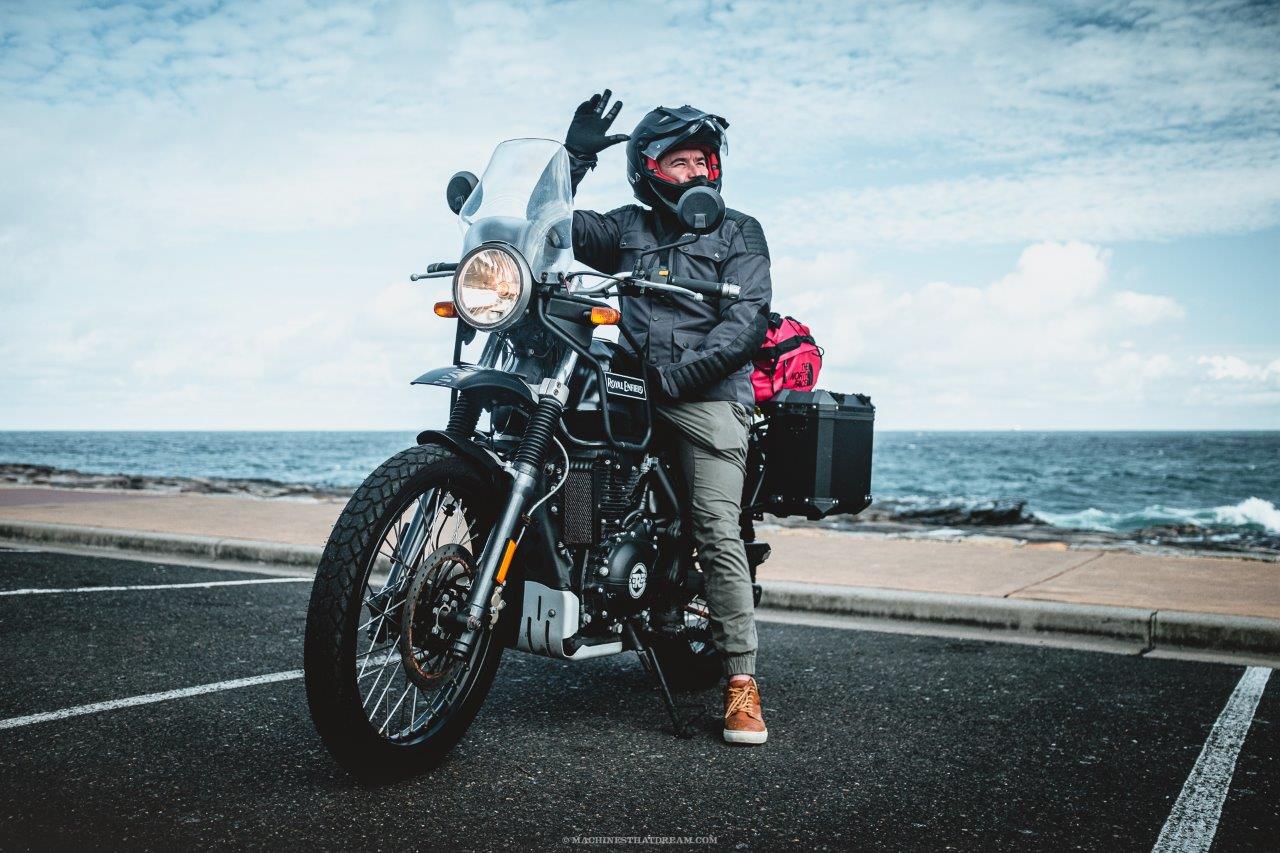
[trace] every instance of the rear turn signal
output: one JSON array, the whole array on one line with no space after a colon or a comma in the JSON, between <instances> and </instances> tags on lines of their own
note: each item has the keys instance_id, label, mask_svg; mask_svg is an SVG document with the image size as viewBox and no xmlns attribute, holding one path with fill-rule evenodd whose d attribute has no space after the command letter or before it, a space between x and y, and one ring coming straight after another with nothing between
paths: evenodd
<instances>
[{"instance_id":1,"label":"rear turn signal","mask_svg":"<svg viewBox=\"0 0 1280 853\"><path fill-rule=\"evenodd\" d=\"M455 318L457 315L456 305L451 301L436 302L433 310L436 315L443 318Z\"/></svg>"},{"instance_id":2,"label":"rear turn signal","mask_svg":"<svg viewBox=\"0 0 1280 853\"><path fill-rule=\"evenodd\" d=\"M615 325L621 320L621 315L619 311L609 307L591 307L589 315L590 323L594 325Z\"/></svg>"}]
</instances>

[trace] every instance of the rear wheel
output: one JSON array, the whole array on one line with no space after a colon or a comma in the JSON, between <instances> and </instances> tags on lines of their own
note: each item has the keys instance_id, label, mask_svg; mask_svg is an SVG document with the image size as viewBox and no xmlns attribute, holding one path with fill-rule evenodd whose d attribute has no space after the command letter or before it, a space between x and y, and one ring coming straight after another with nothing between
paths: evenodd
<instances>
[{"instance_id":1,"label":"rear wheel","mask_svg":"<svg viewBox=\"0 0 1280 853\"><path fill-rule=\"evenodd\" d=\"M448 637L438 625L443 616L464 602L495 514L495 501L486 479L470 463L444 448L424 444L398 453L373 472L355 492L334 527L319 565L309 607L304 647L304 670L310 713L325 746L342 765L362 776L389 777L425 770L437 763L465 733L488 693L504 646L494 630L484 630L465 661L448 656Z\"/></svg>"},{"instance_id":2,"label":"rear wheel","mask_svg":"<svg viewBox=\"0 0 1280 853\"><path fill-rule=\"evenodd\" d=\"M662 632L650 640L665 675L672 687L684 689L701 689L715 684L720 678L722 669L720 657L712 644L708 606L702 596L692 596L680 608L682 623L677 623L678 631L674 634Z\"/></svg>"}]
</instances>

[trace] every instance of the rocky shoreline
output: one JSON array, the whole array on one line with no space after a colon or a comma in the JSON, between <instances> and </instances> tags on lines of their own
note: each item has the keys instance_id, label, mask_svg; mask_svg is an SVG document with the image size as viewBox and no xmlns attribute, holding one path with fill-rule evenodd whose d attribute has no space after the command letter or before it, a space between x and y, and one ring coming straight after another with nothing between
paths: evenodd
<instances>
[{"instance_id":1,"label":"rocky shoreline","mask_svg":"<svg viewBox=\"0 0 1280 853\"><path fill-rule=\"evenodd\" d=\"M0 463L0 485L30 485L63 488L131 490L241 496L260 498L346 498L352 493L352 488L333 488L265 479L231 479L211 477L177 477L124 474L100 474L40 465Z\"/></svg>"},{"instance_id":2,"label":"rocky shoreline","mask_svg":"<svg viewBox=\"0 0 1280 853\"><path fill-rule=\"evenodd\" d=\"M992 537L1035 543L1061 543L1065 546L1123 550L1154 554L1195 554L1243 557L1280 562L1280 536L1263 531L1218 531L1193 525L1164 525L1123 533L1055 527L1033 516L1022 501L995 501L984 503L923 506L883 499L857 516L835 515L819 521L765 516L766 523L784 527L816 529L915 539L947 540ZM346 499L354 489L248 478L183 477L125 474L97 474L43 465L0 463L0 486L35 486L83 489L104 489L235 496L263 499Z\"/></svg>"}]
</instances>

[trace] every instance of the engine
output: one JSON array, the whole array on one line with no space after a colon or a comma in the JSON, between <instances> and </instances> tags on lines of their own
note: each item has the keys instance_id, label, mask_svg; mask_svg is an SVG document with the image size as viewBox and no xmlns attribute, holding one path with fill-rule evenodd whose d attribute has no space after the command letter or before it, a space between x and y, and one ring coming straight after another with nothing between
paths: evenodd
<instances>
[{"instance_id":1,"label":"engine","mask_svg":"<svg viewBox=\"0 0 1280 853\"><path fill-rule=\"evenodd\" d=\"M562 493L563 541L575 551L579 574L577 585L581 591L584 609L596 629L603 630L618 617L629 615L643 609L654 578L658 551L653 523L644 513L645 495L639 481L651 463L648 459L629 459L608 450L572 458Z\"/></svg>"},{"instance_id":2,"label":"engine","mask_svg":"<svg viewBox=\"0 0 1280 853\"><path fill-rule=\"evenodd\" d=\"M654 577L658 549L654 540L651 521L640 519L629 528L615 533L588 553L583 586L589 600L598 605L601 612L620 616L629 615L642 609Z\"/></svg>"}]
</instances>

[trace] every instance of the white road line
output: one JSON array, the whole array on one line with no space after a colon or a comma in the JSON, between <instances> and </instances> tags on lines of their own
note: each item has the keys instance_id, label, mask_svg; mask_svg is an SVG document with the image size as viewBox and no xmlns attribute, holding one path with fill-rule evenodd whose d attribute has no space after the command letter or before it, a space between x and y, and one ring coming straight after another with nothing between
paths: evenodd
<instances>
[{"instance_id":1,"label":"white road line","mask_svg":"<svg viewBox=\"0 0 1280 853\"><path fill-rule=\"evenodd\" d=\"M1177 801L1153 848L1153 853L1172 851L1208 851L1214 838L1223 806L1234 772L1237 759L1272 671L1266 667L1248 667L1210 732L1198 759L1184 785Z\"/></svg>"},{"instance_id":2,"label":"white road line","mask_svg":"<svg viewBox=\"0 0 1280 853\"><path fill-rule=\"evenodd\" d=\"M301 669L280 672L202 685L175 690L89 704L48 712L0 720L0 730L8 729L118 709L258 685L300 679L304 675Z\"/></svg>"},{"instance_id":3,"label":"white road line","mask_svg":"<svg viewBox=\"0 0 1280 853\"><path fill-rule=\"evenodd\" d=\"M258 584L289 583L311 582L311 578L268 578L227 581L201 582L166 584L85 587L73 588L31 588L0 591L0 596L8 596L42 594L83 593L149 590L186 589Z\"/></svg>"}]
</instances>

